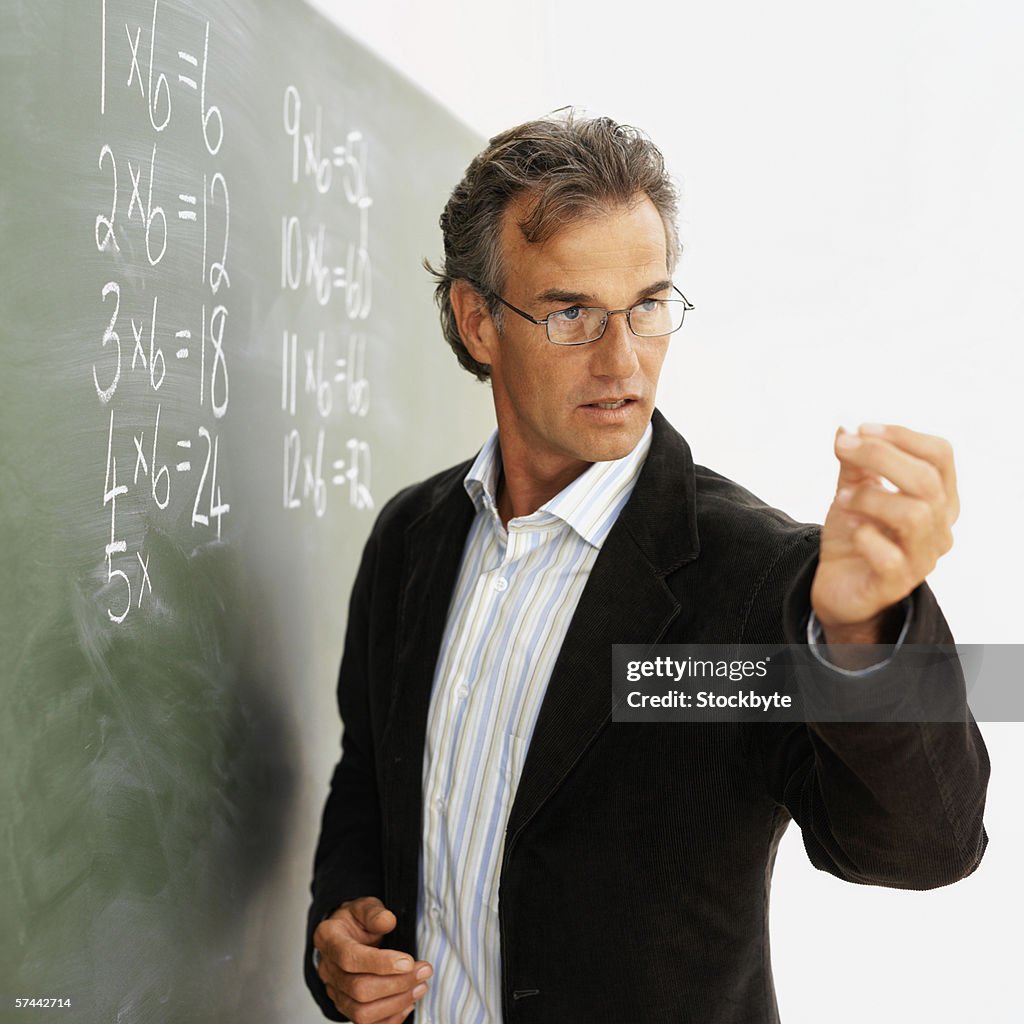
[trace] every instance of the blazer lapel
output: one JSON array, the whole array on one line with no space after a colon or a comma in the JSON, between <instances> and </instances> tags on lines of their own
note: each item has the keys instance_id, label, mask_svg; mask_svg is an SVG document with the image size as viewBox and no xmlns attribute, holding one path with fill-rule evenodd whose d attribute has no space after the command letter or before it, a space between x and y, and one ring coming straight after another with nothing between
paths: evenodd
<instances>
[{"instance_id":1,"label":"blazer lapel","mask_svg":"<svg viewBox=\"0 0 1024 1024\"><path fill-rule=\"evenodd\" d=\"M450 601L461 563L463 549L475 509L462 484L470 461L450 471L438 485L437 498L428 511L408 526L402 573L404 583L396 618L395 656L389 711L381 743L385 841L386 897L394 902L408 948L414 948L415 909L418 878L418 854L422 824L421 780L427 718L435 668L444 630Z\"/></svg>"},{"instance_id":2,"label":"blazer lapel","mask_svg":"<svg viewBox=\"0 0 1024 1024\"><path fill-rule=\"evenodd\" d=\"M562 781L612 715L611 645L615 643L656 644L674 618L689 611L664 583L664 576L697 557L699 544L697 539L694 470L688 445L655 410L651 448L632 495L602 547L574 615L554 669L536 723L508 822L506 855L519 832Z\"/></svg>"}]
</instances>

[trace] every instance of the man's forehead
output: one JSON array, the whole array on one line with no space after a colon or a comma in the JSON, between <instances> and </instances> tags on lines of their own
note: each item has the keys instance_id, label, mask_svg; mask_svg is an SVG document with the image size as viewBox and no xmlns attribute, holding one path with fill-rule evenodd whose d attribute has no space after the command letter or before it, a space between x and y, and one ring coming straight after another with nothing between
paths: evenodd
<instances>
[{"instance_id":1,"label":"man's forehead","mask_svg":"<svg viewBox=\"0 0 1024 1024\"><path fill-rule=\"evenodd\" d=\"M663 274L667 265L667 242L663 220L647 195L640 195L631 203L610 203L606 206L585 210L558 226L550 235L539 241L527 240L522 224L534 211L536 200L533 196L516 197L507 206L502 223L502 245L506 276L512 274L534 278L552 273L571 276L610 272Z\"/></svg>"}]
</instances>

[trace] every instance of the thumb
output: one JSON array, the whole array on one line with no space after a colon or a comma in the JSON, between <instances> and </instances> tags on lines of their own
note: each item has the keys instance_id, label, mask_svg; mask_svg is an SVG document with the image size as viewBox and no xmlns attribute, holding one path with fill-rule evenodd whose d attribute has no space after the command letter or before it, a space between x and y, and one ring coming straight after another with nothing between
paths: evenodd
<instances>
[{"instance_id":1,"label":"thumb","mask_svg":"<svg viewBox=\"0 0 1024 1024\"><path fill-rule=\"evenodd\" d=\"M837 491L844 487L853 487L867 482L878 483L880 478L875 474L865 470L850 461L845 451L838 445L839 439L845 436L858 437L858 431L847 431L845 427L841 426L836 429L833 444L833 451L840 463L838 478L836 487Z\"/></svg>"},{"instance_id":2,"label":"thumb","mask_svg":"<svg viewBox=\"0 0 1024 1024\"><path fill-rule=\"evenodd\" d=\"M350 909L358 924L368 932L377 935L383 935L393 930L397 924L397 920L393 912L386 908L380 899L376 897L364 897L355 901Z\"/></svg>"}]
</instances>

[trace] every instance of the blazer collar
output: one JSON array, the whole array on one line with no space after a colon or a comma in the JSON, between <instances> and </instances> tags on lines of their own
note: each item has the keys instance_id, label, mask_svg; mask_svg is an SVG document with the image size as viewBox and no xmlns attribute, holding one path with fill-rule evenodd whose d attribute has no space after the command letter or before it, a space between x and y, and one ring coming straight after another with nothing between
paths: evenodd
<instances>
[{"instance_id":1,"label":"blazer collar","mask_svg":"<svg viewBox=\"0 0 1024 1024\"><path fill-rule=\"evenodd\" d=\"M689 445L656 408L652 417L653 436L650 450L631 498L620 515L617 528L629 533L655 575L662 578L697 556L700 548L697 527L695 470Z\"/></svg>"},{"instance_id":2,"label":"blazer collar","mask_svg":"<svg viewBox=\"0 0 1024 1024\"><path fill-rule=\"evenodd\" d=\"M568 525L580 538L600 550L627 493L631 493L648 454L654 428L649 425L634 450L624 457L615 461L595 463L537 510L530 519L539 523L545 516L554 517ZM501 456L498 431L494 430L478 454L465 478L465 488L477 510L492 519L498 530L497 489L501 473Z\"/></svg>"}]
</instances>

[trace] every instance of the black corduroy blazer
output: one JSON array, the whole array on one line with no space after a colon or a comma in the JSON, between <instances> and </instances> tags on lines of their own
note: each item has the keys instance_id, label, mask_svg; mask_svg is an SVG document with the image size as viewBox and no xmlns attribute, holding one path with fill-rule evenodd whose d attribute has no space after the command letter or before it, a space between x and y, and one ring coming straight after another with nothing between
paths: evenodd
<instances>
[{"instance_id":1,"label":"black corduroy blazer","mask_svg":"<svg viewBox=\"0 0 1024 1024\"><path fill-rule=\"evenodd\" d=\"M983 740L969 712L960 723L612 723L611 645L615 643L803 643L821 528L798 523L719 474L693 463L687 443L656 410L651 448L632 495L602 547L571 623L544 698L507 824L499 890L503 1018L506 1024L770 1024L779 1020L769 958L768 899L776 848L791 818L799 824L811 864L851 882L920 889L949 884L974 871L988 842L982 822L989 763ZM448 608L474 509L462 485L469 461L400 493L382 510L367 544L352 595L337 699L344 724L343 755L334 773L315 861L305 954L307 984L328 1018L341 1020L311 964L312 932L345 899L376 894L398 917L398 927L383 943L415 955L419 855L422 831L421 774L430 693ZM916 589L907 644L952 643L952 636L929 588Z\"/></svg>"}]
</instances>

